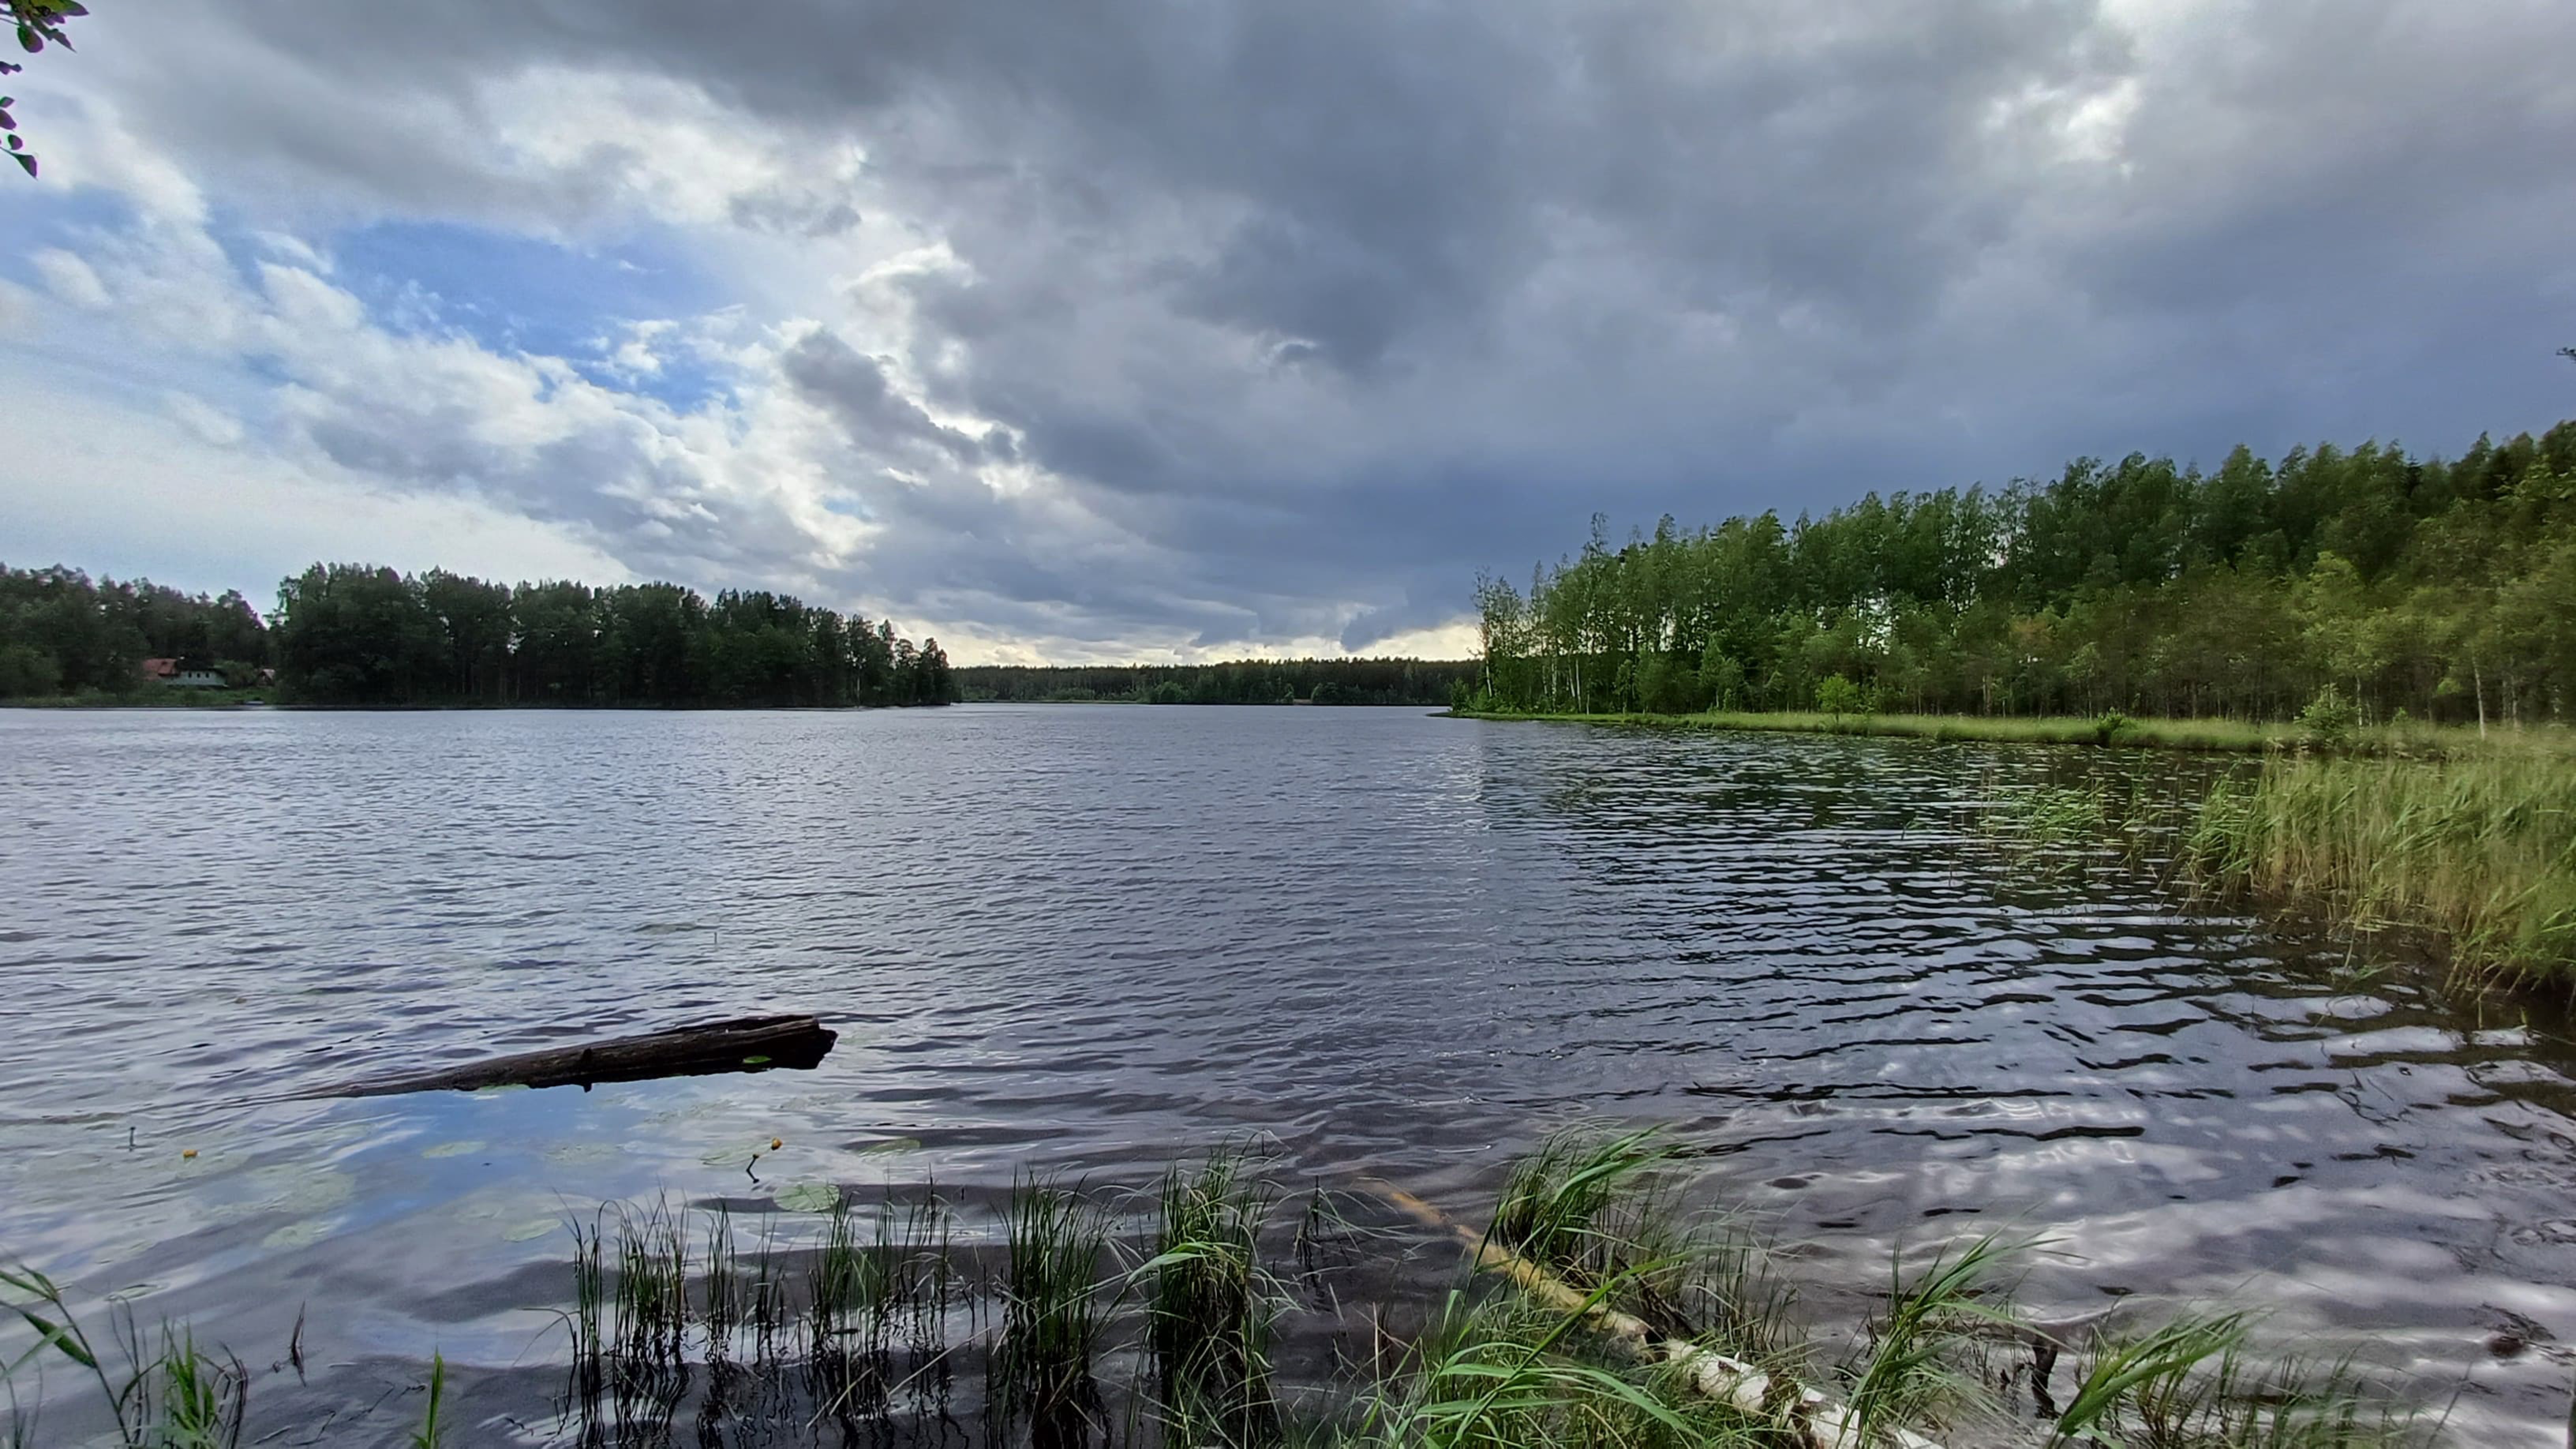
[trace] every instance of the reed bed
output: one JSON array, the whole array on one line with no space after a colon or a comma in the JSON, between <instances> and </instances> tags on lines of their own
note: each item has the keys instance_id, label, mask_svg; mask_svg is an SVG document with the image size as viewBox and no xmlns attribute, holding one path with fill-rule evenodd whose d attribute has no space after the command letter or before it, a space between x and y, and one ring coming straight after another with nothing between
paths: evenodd
<instances>
[{"instance_id":1,"label":"reed bed","mask_svg":"<svg viewBox=\"0 0 2576 1449\"><path fill-rule=\"evenodd\" d=\"M2252 782L2222 782L2206 800L2185 843L2185 862L2201 881L2218 891L2322 910L2357 932L2400 927L2428 928L2446 941L2456 969L2473 975L2564 987L2576 983L2576 767L2546 752L2425 762L2305 757L2271 761Z\"/></svg>"},{"instance_id":2,"label":"reed bed","mask_svg":"<svg viewBox=\"0 0 2576 1449\"><path fill-rule=\"evenodd\" d=\"M1674 714L1626 713L1551 714L1452 710L1453 716L1494 720L1553 721L1659 729L1795 733L2012 743L2071 744L2226 753L2257 753L2294 748L2309 741L2300 724L2220 719L2133 718L2123 715L2042 717L1799 711ZM2425 741L2448 740L2469 732L2429 727L2419 733Z\"/></svg>"},{"instance_id":3,"label":"reed bed","mask_svg":"<svg viewBox=\"0 0 2576 1449\"><path fill-rule=\"evenodd\" d=\"M1287 1211L1254 1157L1230 1149L1169 1172L1152 1193L1125 1196L1024 1179L976 1234L935 1194L829 1210L812 1242L783 1248L771 1232L747 1247L727 1210L610 1209L573 1225L572 1369L558 1442L588 1446L975 1442L946 1398L951 1361L982 1368L981 1396L965 1412L1000 1449L1127 1445L1201 1449L1741 1449L1803 1443L1819 1423L1846 1425L1847 1446L2033 1442L2030 1411L2049 1442L2161 1449L2372 1449L2424 1441L2417 1422L2346 1362L2308 1368L2255 1356L2245 1315L2191 1317L2122 1338L2064 1346L2085 1366L2063 1412L2048 1399L2047 1362L2010 1301L2016 1247L1992 1236L1945 1244L1893 1267L1883 1307L1839 1360L1829 1360L1794 1315L1767 1248L1726 1216L1685 1211L1695 1186L1680 1162L1649 1134L1560 1134L1514 1164L1472 1263L1517 1269L1462 1275L1421 1330L1382 1355L1294 1365L1312 1391L1283 1395L1274 1327L1296 1302L1265 1264L1283 1251L1310 1257L1327 1221L1403 1254L1426 1246L1420 1234L1352 1225L1367 1197ZM150 1352L126 1316L129 1377L120 1385L51 1281L20 1269L0 1278L34 1349L92 1372L130 1449L197 1449L240 1442L246 1374L173 1329ZM434 1359L417 1446L472 1440L476 1425L449 1422L444 1359ZM1735 1391L1712 1390L1707 1355L1723 1354ZM13 1397L8 1444L38 1442Z\"/></svg>"},{"instance_id":4,"label":"reed bed","mask_svg":"<svg viewBox=\"0 0 2576 1449\"><path fill-rule=\"evenodd\" d=\"M1803 711L1716 711L1687 714L1625 713L1549 713L1452 709L1449 716L1500 721L1577 723L1660 730L1795 733L2001 743L2082 745L2204 753L2268 755L2302 752L2399 759L2534 758L2576 763L2576 729L2555 725L2479 729L2475 726L2404 721L2325 728L2310 720L2267 721L2220 718L2134 717L2115 711L2093 716L2005 716Z\"/></svg>"}]
</instances>

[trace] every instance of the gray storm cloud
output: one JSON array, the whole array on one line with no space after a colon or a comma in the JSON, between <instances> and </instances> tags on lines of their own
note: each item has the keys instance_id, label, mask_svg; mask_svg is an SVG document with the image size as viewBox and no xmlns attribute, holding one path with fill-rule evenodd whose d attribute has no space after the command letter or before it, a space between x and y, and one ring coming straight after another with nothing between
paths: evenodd
<instances>
[{"instance_id":1,"label":"gray storm cloud","mask_svg":"<svg viewBox=\"0 0 2576 1449\"><path fill-rule=\"evenodd\" d=\"M479 109L483 85L536 66L674 78L784 134L862 147L864 197L813 184L734 200L735 224L820 247L899 226L955 258L888 284L909 319L900 357L852 340L844 300L819 294L775 365L846 436L849 488L882 533L860 554L799 572L941 622L1098 648L1332 638L1353 649L1457 615L1479 567L1517 572L1576 543L1594 510L1625 523L1831 506L1871 489L1928 488L2050 469L2067 455L2145 449L2213 460L2231 444L2381 436L2439 449L2576 410L2557 346L2576 336L2576 77L2576 6L2407 0L2151 7L1971 0L1762 3L997 3L713 6L657 0L374 6L283 0L253 10L195 2L113 37L122 112L223 198L306 194L346 213L439 216L578 236L607 214L596 167L478 180L471 135L421 142ZM399 481L438 488L473 460L425 457L343 415L329 446ZM1000 465L1041 471L1063 493L1046 506L978 480ZM600 489L599 470L568 466L549 487ZM709 549L756 568L762 539Z\"/></svg>"}]
</instances>

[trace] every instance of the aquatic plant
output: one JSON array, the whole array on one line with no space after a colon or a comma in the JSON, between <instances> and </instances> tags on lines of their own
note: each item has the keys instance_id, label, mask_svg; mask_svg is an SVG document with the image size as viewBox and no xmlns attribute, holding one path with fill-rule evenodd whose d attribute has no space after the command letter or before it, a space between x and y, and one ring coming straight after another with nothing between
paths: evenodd
<instances>
[{"instance_id":1,"label":"aquatic plant","mask_svg":"<svg viewBox=\"0 0 2576 1449\"><path fill-rule=\"evenodd\" d=\"M410 1438L412 1449L440 1449L443 1429L441 1418L445 1388L445 1370L443 1354L434 1352L428 1384L424 1423Z\"/></svg>"},{"instance_id":2,"label":"aquatic plant","mask_svg":"<svg viewBox=\"0 0 2576 1449\"><path fill-rule=\"evenodd\" d=\"M2240 1311L2192 1314L2098 1346L2074 1397L2052 1425L2051 1446L2115 1444L2144 1449L2374 1449L2420 1442L2424 1436L2419 1420L2364 1380L2347 1359L2318 1369L2292 1358L2258 1367L2249 1354L2249 1317Z\"/></svg>"},{"instance_id":3,"label":"aquatic plant","mask_svg":"<svg viewBox=\"0 0 2576 1449\"><path fill-rule=\"evenodd\" d=\"M1081 1443L1101 1425L1103 1405L1093 1370L1108 1319L1101 1270L1108 1239L1107 1215L1083 1194L1034 1177L1018 1184L1006 1208L1007 1274L1002 1293L1002 1327L989 1364L988 1399L994 1419L1003 1426L1026 1423L1035 1449L1057 1449Z\"/></svg>"},{"instance_id":4,"label":"aquatic plant","mask_svg":"<svg viewBox=\"0 0 2576 1449\"><path fill-rule=\"evenodd\" d=\"M1604 1134L1578 1128L1553 1134L1512 1165L1486 1233L1492 1240L1583 1285L1607 1281L1621 1273L1620 1247L1639 1236L1633 1212L1645 1199L1634 1190L1641 1176L1668 1157L1668 1150L1651 1130ZM1626 1225L1611 1220L1619 1208L1633 1211Z\"/></svg>"},{"instance_id":5,"label":"aquatic plant","mask_svg":"<svg viewBox=\"0 0 2576 1449\"><path fill-rule=\"evenodd\" d=\"M1440 1318L1368 1402L1347 1444L1388 1449L1520 1449L1541 1444L1603 1449L1662 1449L1666 1446L1756 1445L1777 1442L1772 1426L1691 1397L1673 1374L1644 1366L1615 1364L1585 1351L1581 1313L1543 1310L1524 1298L1502 1298L1471 1305L1464 1295L1453 1295ZM1589 1301L1597 1303L1616 1290L1616 1280L1595 1286Z\"/></svg>"},{"instance_id":6,"label":"aquatic plant","mask_svg":"<svg viewBox=\"0 0 2576 1449\"><path fill-rule=\"evenodd\" d=\"M1893 1266L1889 1309L1870 1328L1867 1353L1852 1378L1849 1401L1865 1443L1894 1425L1938 1420L1962 1408L1989 1408L1985 1388L1960 1362L1962 1350L1981 1339L1981 1328L2017 1328L2017 1319L1996 1293L1997 1280L2013 1251L2000 1236L1985 1234L1953 1252L1944 1247L1909 1283L1901 1277L1901 1264Z\"/></svg>"},{"instance_id":7,"label":"aquatic plant","mask_svg":"<svg viewBox=\"0 0 2576 1449\"><path fill-rule=\"evenodd\" d=\"M999 1310L982 1361L984 1422L997 1444L1062 1449L1121 1438L1136 1445L1500 1449L1541 1443L1591 1449L1720 1449L1800 1441L1922 1446L1932 1427L1995 1430L1997 1345L2038 1343L2010 1309L2001 1239L1953 1244L1898 1273L1861 1350L1824 1373L1759 1243L1723 1214L1685 1216L1685 1180L1670 1146L1648 1132L1559 1132L1511 1164L1488 1237L1389 1187L1381 1196L1438 1234L1427 1239L1350 1221L1319 1191L1297 1227L1297 1252L1323 1270L1325 1242L1383 1244L1400 1253L1461 1242L1484 1271L1453 1292L1420 1333L1376 1341L1359 1376L1324 1384L1274 1362L1273 1332L1293 1304L1261 1260L1277 1196L1257 1157L1228 1148L1160 1179L1142 1221L1119 1222L1115 1205L1137 1201L1023 1179L1000 1207L995 1238L970 1237L962 1251L997 1255L985 1300ZM606 1208L571 1223L574 1354L566 1427L585 1445L671 1443L688 1410L701 1444L802 1443L900 1435L903 1421L942 1435L959 1245L936 1192L842 1200L810 1239L782 1244L776 1214L753 1256L738 1250L735 1219L720 1206L700 1218L660 1205ZM2060 1445L2114 1443L2135 1449L2362 1449L2407 1441L2413 1422L2347 1361L2320 1367L2256 1358L2242 1315L2190 1318L2092 1346L2087 1373L2049 1429ZM202 1449L239 1440L248 1378L230 1355L163 1332L150 1353L130 1323L119 1342L134 1368L129 1382L105 1368L56 1285L29 1269L0 1275L37 1352L80 1366L98 1384L127 1449ZM443 1354L428 1363L428 1396L412 1449L455 1434ZM34 1442L12 1381L7 1444Z\"/></svg>"},{"instance_id":8,"label":"aquatic plant","mask_svg":"<svg viewBox=\"0 0 2576 1449\"><path fill-rule=\"evenodd\" d=\"M113 1381L106 1361L86 1333L61 1290L48 1276L23 1264L0 1271L0 1284L27 1299L5 1305L37 1338L36 1344L0 1368L0 1377L12 1377L12 1437L27 1433L28 1414L15 1403L14 1372L45 1349L86 1370L98 1385L113 1416L117 1444L134 1449L230 1449L239 1443L244 1428L249 1374L236 1356L200 1349L191 1330L161 1326L157 1348L149 1352L128 1305L115 1305L115 1338L128 1372L121 1383Z\"/></svg>"},{"instance_id":9,"label":"aquatic plant","mask_svg":"<svg viewBox=\"0 0 2576 1449\"><path fill-rule=\"evenodd\" d=\"M2217 891L2327 912L2345 927L2364 932L2391 926L2427 927L2447 941L2456 968L2474 974L2564 982L2576 968L2576 771L2542 754L2502 755L2424 762L2299 758L2270 761L2252 783L2223 782L2208 796L2185 843L2184 859L2202 884Z\"/></svg>"},{"instance_id":10,"label":"aquatic plant","mask_svg":"<svg viewBox=\"0 0 2576 1449\"><path fill-rule=\"evenodd\" d=\"M1187 1442L1244 1445L1275 1438L1278 1422L1268 1354L1270 1328L1283 1307L1280 1293L1258 1264L1258 1235L1276 1200L1267 1187L1247 1173L1247 1159L1238 1149L1219 1149L1192 1174L1176 1166L1165 1175L1159 1193L1152 1254L1132 1275L1145 1285L1146 1336L1167 1431Z\"/></svg>"}]
</instances>

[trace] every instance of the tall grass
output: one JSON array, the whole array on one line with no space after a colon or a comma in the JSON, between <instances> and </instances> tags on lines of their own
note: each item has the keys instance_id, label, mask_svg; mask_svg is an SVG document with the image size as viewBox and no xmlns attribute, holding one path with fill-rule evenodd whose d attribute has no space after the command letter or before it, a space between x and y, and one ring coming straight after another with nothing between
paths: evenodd
<instances>
[{"instance_id":1,"label":"tall grass","mask_svg":"<svg viewBox=\"0 0 2576 1449\"><path fill-rule=\"evenodd\" d=\"M1889 1310L1871 1329L1868 1352L1853 1376L1849 1401L1864 1443L1883 1436L1892 1427L1948 1418L1960 1409L1985 1410L1992 1406L1980 1379L1962 1364L1962 1349L1979 1340L1981 1327L2017 1327L2017 1321L1994 1290L2011 1251L2002 1239L1987 1234L1953 1253L1945 1249L1910 1281L1893 1279Z\"/></svg>"},{"instance_id":2,"label":"tall grass","mask_svg":"<svg viewBox=\"0 0 2576 1449\"><path fill-rule=\"evenodd\" d=\"M2098 1347L2073 1399L2052 1425L2051 1446L2119 1444L2141 1449L2383 1449L2421 1442L2426 1435L2417 1418L2393 1405L2345 1361L2318 1368L2294 1359L2259 1366L2250 1355L2248 1316L2232 1312L2190 1315Z\"/></svg>"},{"instance_id":3,"label":"tall grass","mask_svg":"<svg viewBox=\"0 0 2576 1449\"><path fill-rule=\"evenodd\" d=\"M1497 1299L1471 1305L1460 1295L1374 1395L1345 1443L1352 1449L1523 1449L1539 1445L1594 1449L1750 1449L1787 1442L1773 1425L1693 1398L1670 1372L1609 1362L1587 1353L1578 1326L1583 1315L1541 1311L1525 1300ZM1596 1302L1615 1290L1615 1281L1594 1287Z\"/></svg>"},{"instance_id":4,"label":"tall grass","mask_svg":"<svg viewBox=\"0 0 2576 1449\"><path fill-rule=\"evenodd\" d=\"M2455 965L2468 973L2576 985L2576 768L2543 752L2426 762L2298 758L2271 761L2251 784L2224 782L2209 796L2186 843L2185 860L2201 879L2218 890L2322 909L2357 931L2399 926L2427 927L2447 939Z\"/></svg>"},{"instance_id":5,"label":"tall grass","mask_svg":"<svg viewBox=\"0 0 2576 1449\"><path fill-rule=\"evenodd\" d=\"M1768 1258L1726 1217L1684 1217L1680 1161L1647 1133L1563 1133L1512 1164L1486 1236L1466 1235L1486 1275L1455 1291L1409 1342L1378 1339L1312 1388L1276 1363L1274 1333L1293 1303L1263 1266L1264 1250L1312 1251L1322 1209L1310 1208L1292 1243L1264 1242L1279 1199L1255 1160L1230 1149L1166 1174L1141 1215L1118 1217L1122 1198L1026 1179L964 1249L997 1265L982 1286L998 1310L982 1357L984 1426L994 1445L1364 1449L1732 1449L1827 1441L1922 1447L1911 1431L1949 1426L1977 1442L2031 1442L2002 1423L1996 1358L2035 1342L2010 1310L2007 1246L1992 1237L1952 1245L1915 1270L1897 1274L1859 1352L1827 1368L1770 1277ZM933 1195L834 1209L804 1246L782 1252L769 1232L747 1256L724 1209L698 1218L666 1208L608 1209L572 1225L573 1443L670 1444L692 1425L700 1444L875 1442L956 1435L944 1395L957 1255L948 1209ZM2093 1347L2069 1407L2042 1422L2056 1442L2150 1449L2368 1449L2406 1441L2413 1426L2347 1363L2310 1366L2255 1358L2243 1316L2188 1318ZM9 1313L37 1337L28 1353L77 1366L99 1386L125 1449L207 1449L241 1442L247 1377L236 1360L169 1329L150 1348L125 1318L125 1372L112 1371L50 1279L23 1269L0 1274ZM447 1365L434 1356L416 1449L450 1438ZM1386 1201L1441 1231L1404 1249L1458 1242L1435 1209L1392 1192ZM6 1444L37 1439L12 1380ZM942 1389L897 1419L892 1401L935 1379Z\"/></svg>"},{"instance_id":6,"label":"tall grass","mask_svg":"<svg viewBox=\"0 0 2576 1449\"><path fill-rule=\"evenodd\" d=\"M242 1440L250 1375L237 1357L225 1352L201 1350L190 1330L161 1327L156 1348L150 1350L128 1307L116 1304L114 1340L123 1356L124 1375L119 1381L73 1311L63 1291L45 1274L20 1264L0 1272L0 1285L18 1296L6 1309L37 1336L33 1346L0 1368L0 1376L11 1380L12 1439L27 1437L30 1412L16 1403L14 1377L19 1368L47 1352L84 1370L98 1386L114 1419L114 1442L129 1449L234 1449Z\"/></svg>"},{"instance_id":7,"label":"tall grass","mask_svg":"<svg viewBox=\"0 0 2576 1449\"><path fill-rule=\"evenodd\" d=\"M1248 1174L1246 1158L1238 1150L1220 1149L1193 1174L1175 1166L1161 1182L1151 1256L1135 1272L1146 1286L1146 1334L1166 1429L1189 1444L1253 1445L1275 1439L1278 1427L1269 1356L1270 1329L1282 1309L1281 1295L1258 1262L1260 1230L1276 1202L1271 1189Z\"/></svg>"},{"instance_id":8,"label":"tall grass","mask_svg":"<svg viewBox=\"0 0 2576 1449\"><path fill-rule=\"evenodd\" d=\"M1006 1209L1007 1275L1003 1296L1001 1334L990 1363L988 1393L992 1416L1004 1429L1025 1422L1034 1449L1067 1449L1086 1442L1104 1426L1104 1405L1094 1373L1108 1318L1101 1267L1108 1240L1108 1219L1099 1207L1082 1195L1047 1181L1031 1179L1017 1187Z\"/></svg>"},{"instance_id":9,"label":"tall grass","mask_svg":"<svg viewBox=\"0 0 2576 1449\"><path fill-rule=\"evenodd\" d=\"M1490 1239L1586 1288L1619 1277L1626 1269L1627 1250L1646 1236L1653 1197L1643 1189L1645 1175L1668 1158L1668 1150L1651 1131L1605 1135L1581 1130L1556 1133L1512 1165L1486 1233Z\"/></svg>"},{"instance_id":10,"label":"tall grass","mask_svg":"<svg viewBox=\"0 0 2576 1449\"><path fill-rule=\"evenodd\" d=\"M1898 737L1950 741L2075 744L2225 753L2258 753L2295 747L2307 739L2300 725L2214 719L2129 718L2125 716L2035 717L1804 712L1709 712L1681 715L1643 714L1540 714L1454 711L1482 719L1547 720L1653 728Z\"/></svg>"}]
</instances>

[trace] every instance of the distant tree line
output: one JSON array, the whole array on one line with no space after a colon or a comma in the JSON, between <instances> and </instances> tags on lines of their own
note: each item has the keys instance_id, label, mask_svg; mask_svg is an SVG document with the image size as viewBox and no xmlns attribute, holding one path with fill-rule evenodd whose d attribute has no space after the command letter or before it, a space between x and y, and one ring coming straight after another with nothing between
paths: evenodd
<instances>
[{"instance_id":1,"label":"distant tree line","mask_svg":"<svg viewBox=\"0 0 2576 1449\"><path fill-rule=\"evenodd\" d=\"M1273 661L1253 660L1201 665L971 666L957 670L961 695L966 700L1032 702L1116 701L1161 704L1446 705L1459 686L1473 684L1479 666L1473 661L1432 661L1404 658L1308 659Z\"/></svg>"},{"instance_id":2,"label":"distant tree line","mask_svg":"<svg viewBox=\"0 0 2576 1449\"><path fill-rule=\"evenodd\" d=\"M957 698L955 673L935 639L916 646L891 627L766 591L724 591L712 600L668 582L595 589L572 581L506 585L435 570L416 576L367 565L316 565L280 584L277 607L265 620L236 592L212 600L141 582L97 581L67 569L0 570L0 697L125 691L139 686L142 660L170 656L247 685L272 666L280 699L343 705L509 704L575 706L856 706L945 704Z\"/></svg>"},{"instance_id":3,"label":"distant tree line","mask_svg":"<svg viewBox=\"0 0 2576 1449\"><path fill-rule=\"evenodd\" d=\"M2272 464L2239 447L2212 472L2134 454L2114 464L2080 458L2052 481L1880 497L1786 524L1774 512L1686 531L1669 519L1615 544L1598 516L1580 554L1536 570L1526 591L1491 576L1479 582L1484 668L1467 703L1524 711L1864 708L2021 714L2125 712L2279 718L2331 697L2366 717L2533 720L2576 718L2576 424L2562 423L2539 438L2483 439L2457 460L2412 457L2394 445L2298 449Z\"/></svg>"},{"instance_id":4,"label":"distant tree line","mask_svg":"<svg viewBox=\"0 0 2576 1449\"><path fill-rule=\"evenodd\" d=\"M249 684L271 659L267 625L255 608L237 591L214 597L191 595L146 581L91 580L86 574L65 568L19 569L0 565L0 698L127 690L139 682L142 662L148 658L184 658Z\"/></svg>"}]
</instances>

